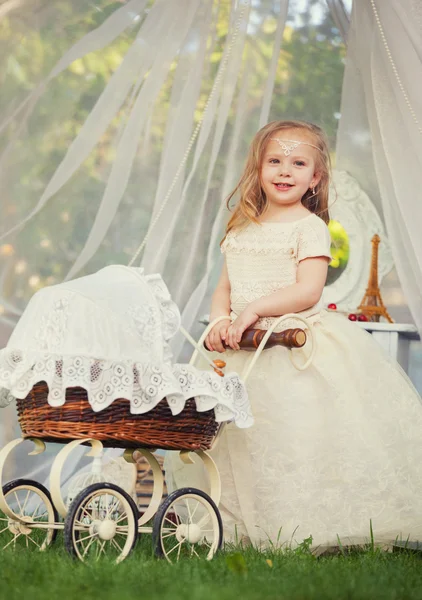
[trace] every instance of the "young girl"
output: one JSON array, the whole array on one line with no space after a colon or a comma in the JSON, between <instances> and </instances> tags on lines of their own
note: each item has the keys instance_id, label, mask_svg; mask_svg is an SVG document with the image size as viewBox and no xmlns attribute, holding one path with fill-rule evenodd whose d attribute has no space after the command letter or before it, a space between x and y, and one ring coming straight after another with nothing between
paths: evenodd
<instances>
[{"instance_id":1,"label":"young girl","mask_svg":"<svg viewBox=\"0 0 422 600\"><path fill-rule=\"evenodd\" d=\"M246 328L268 329L281 314L296 313L306 318L315 335L317 352L308 370L298 371L292 363L287 349L279 347L264 350L248 380L248 391L256 424L248 430L227 425L213 454L222 478L221 510L226 541L246 539L262 547L271 543L295 545L311 535L313 548L366 543L373 533L376 542L391 543L397 539L422 540L422 409L419 397L403 371L384 354L371 336L341 315L325 313L320 302L330 259L330 236L328 230L329 151L322 129L306 122L284 121L269 123L255 135L241 180L229 199L237 192L241 196L230 220L221 248L226 260L212 303L210 319L228 316L211 330L206 342L210 351L224 352L223 341L233 349L225 352L226 370L241 373L254 354L239 350L239 341ZM175 485L195 485L195 469L171 459L168 479ZM306 347L294 351L296 362L305 361L310 350ZM277 330L304 325L292 320Z\"/></svg>"}]
</instances>

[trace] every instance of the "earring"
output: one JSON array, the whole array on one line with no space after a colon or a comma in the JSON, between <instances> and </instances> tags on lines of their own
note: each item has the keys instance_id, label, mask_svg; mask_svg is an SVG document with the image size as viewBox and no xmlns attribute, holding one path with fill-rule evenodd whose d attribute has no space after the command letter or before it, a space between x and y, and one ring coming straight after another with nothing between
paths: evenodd
<instances>
[{"instance_id":1,"label":"earring","mask_svg":"<svg viewBox=\"0 0 422 600\"><path fill-rule=\"evenodd\" d=\"M312 189L312 194L315 195L315 186L313 186Z\"/></svg>"}]
</instances>

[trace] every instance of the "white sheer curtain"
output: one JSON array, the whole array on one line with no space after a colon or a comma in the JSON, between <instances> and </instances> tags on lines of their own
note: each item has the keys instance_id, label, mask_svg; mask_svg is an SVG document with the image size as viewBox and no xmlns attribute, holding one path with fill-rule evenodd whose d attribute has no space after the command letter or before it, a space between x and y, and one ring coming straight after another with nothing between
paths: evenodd
<instances>
[{"instance_id":1,"label":"white sheer curtain","mask_svg":"<svg viewBox=\"0 0 422 600\"><path fill-rule=\"evenodd\" d=\"M333 20L341 35L345 44L347 44L347 40L349 27L350 23L349 13L345 5L342 0L326 0L329 7Z\"/></svg>"},{"instance_id":2,"label":"white sheer curtain","mask_svg":"<svg viewBox=\"0 0 422 600\"><path fill-rule=\"evenodd\" d=\"M5 340L33 292L40 287L88 273L111 263L128 263L148 231L142 262L148 272L160 271L183 312L184 325L196 336L201 326L197 320L208 301L210 286L219 268L218 240L223 233L226 215L221 202L238 177L250 137L268 118L289 0L132 0L109 7L105 1L100 15L80 2L57 2L33 7L24 2L8 15L8 26L20 29L26 52L43 52L42 40L61 32L60 42L49 47L51 57L49 70L22 73L19 40L0 42L0 66L18 83L7 101L0 105L0 182L6 191L1 200L2 219L0 225L1 282L0 317ZM50 465L45 456L29 460L21 450L16 456L9 475L27 474L43 481ZM13 409L2 412L0 445L20 434ZM33 10L40 38L39 42L26 15ZM174 352L183 360L182 339L176 341ZM100 83L93 90L93 71ZM30 178L31 186L23 185Z\"/></svg>"},{"instance_id":3,"label":"white sheer curtain","mask_svg":"<svg viewBox=\"0 0 422 600\"><path fill-rule=\"evenodd\" d=\"M374 202L384 219L401 285L419 331L422 335L422 238L421 234L422 212L420 177L422 170L422 4L413 0L354 0L348 43L348 50L344 80L340 123L338 132L337 155L337 167L348 171L356 178Z\"/></svg>"},{"instance_id":4,"label":"white sheer curtain","mask_svg":"<svg viewBox=\"0 0 422 600\"><path fill-rule=\"evenodd\" d=\"M68 78L67 67L87 57L98 57L102 49L122 34L133 40L73 139L69 136L69 145L61 161L49 163L49 180L43 172L37 187L41 193L25 199L11 211L6 200L4 207L8 216L2 223L0 241L7 250L9 241L15 244L15 254L2 266L3 289L17 284L19 268L33 273L32 286L23 284L13 293L3 297L2 321L12 326L35 287L90 272L108 262L128 262L149 228L148 239L142 261L148 271L161 271L179 305L184 307L184 323L189 327L196 321L218 253L218 239L222 234L224 222L221 200L234 184L244 158L245 140L267 121L289 0L234 0L230 1L171 0L132 0L113 12L95 29L74 44L30 94L10 109L0 125L1 131L8 135L0 159L0 175L10 188L27 168L30 173L40 156L18 157L29 126L51 135L45 120L41 125L39 117L58 78ZM27 240L38 237L38 243L56 246L55 272L43 277L39 251L29 252ZM56 234L47 231L44 241L40 232L47 221L50 227L56 222L60 229ZM195 144L189 143L192 133L202 120ZM102 163L93 177L91 164ZM208 253L205 273L202 257ZM78 88L75 103L79 101L81 92ZM20 161L20 169L9 169ZM84 206L83 195L90 204Z\"/></svg>"}]
</instances>

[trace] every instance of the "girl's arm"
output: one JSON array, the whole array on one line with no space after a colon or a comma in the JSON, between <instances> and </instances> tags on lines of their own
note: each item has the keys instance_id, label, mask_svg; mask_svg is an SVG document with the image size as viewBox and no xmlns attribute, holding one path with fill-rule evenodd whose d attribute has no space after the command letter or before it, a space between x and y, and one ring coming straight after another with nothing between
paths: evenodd
<instances>
[{"instance_id":1,"label":"girl's arm","mask_svg":"<svg viewBox=\"0 0 422 600\"><path fill-rule=\"evenodd\" d=\"M324 257L318 257L314 258L309 258L301 261L298 266L296 283L271 294L252 302L247 308L254 312L260 317L280 316L287 313L302 311L315 305L321 297L326 282L329 260Z\"/></svg>"},{"instance_id":2,"label":"girl's arm","mask_svg":"<svg viewBox=\"0 0 422 600\"><path fill-rule=\"evenodd\" d=\"M280 316L284 314L300 312L315 305L320 299L326 281L329 259L325 257L303 259L298 265L296 283L250 303L229 328L227 335L227 343L234 349L238 350L240 341L243 333L247 328L252 326L260 317Z\"/></svg>"}]
</instances>

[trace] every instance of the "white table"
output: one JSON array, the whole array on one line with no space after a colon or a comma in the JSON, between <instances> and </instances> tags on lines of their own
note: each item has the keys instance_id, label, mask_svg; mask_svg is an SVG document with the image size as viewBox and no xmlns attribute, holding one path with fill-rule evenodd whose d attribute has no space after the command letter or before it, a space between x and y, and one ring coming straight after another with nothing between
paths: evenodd
<instances>
[{"instance_id":1,"label":"white table","mask_svg":"<svg viewBox=\"0 0 422 600\"><path fill-rule=\"evenodd\" d=\"M399 363L406 373L408 373L409 351L411 341L420 341L420 337L417 328L411 324L388 323L380 322L357 322L356 324L371 333L376 340L388 353L392 357Z\"/></svg>"}]
</instances>

